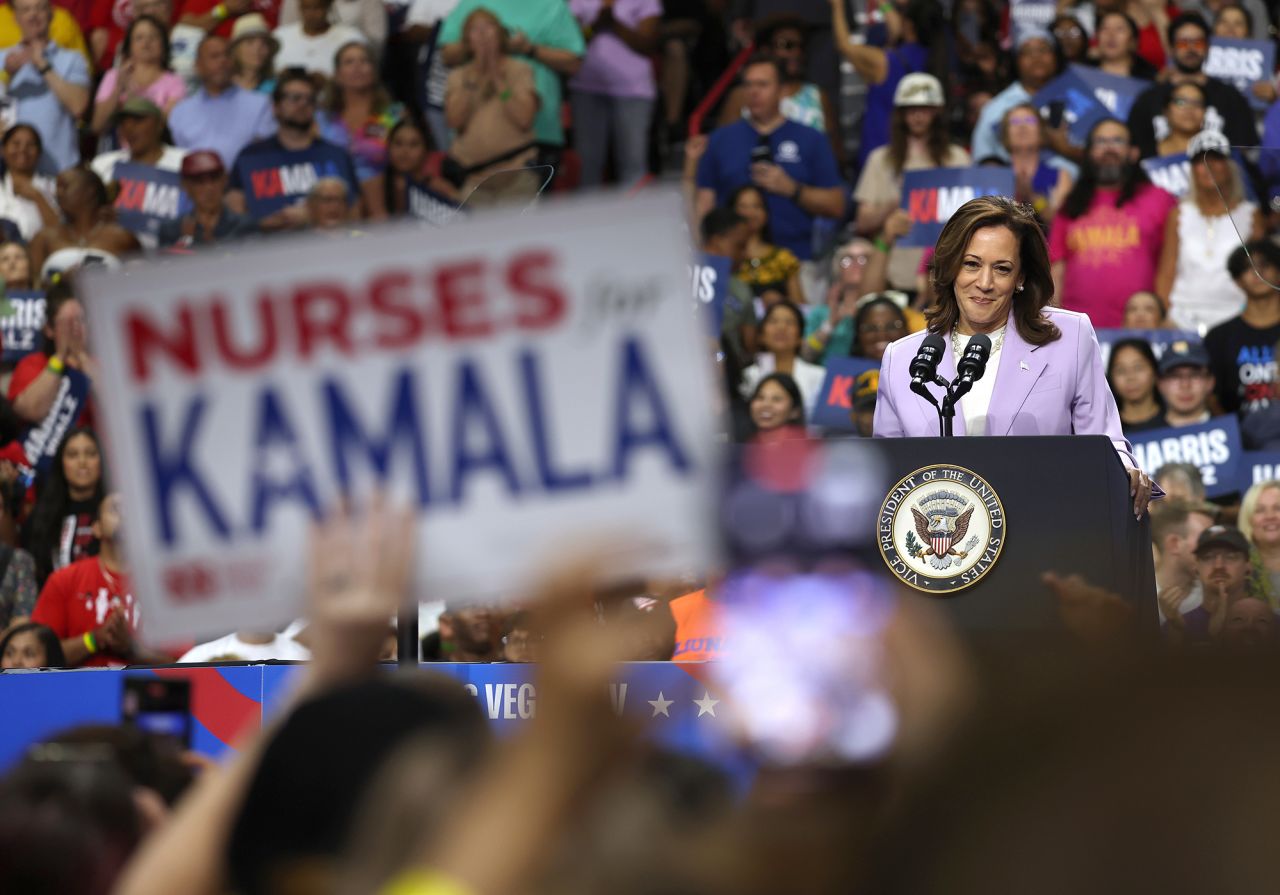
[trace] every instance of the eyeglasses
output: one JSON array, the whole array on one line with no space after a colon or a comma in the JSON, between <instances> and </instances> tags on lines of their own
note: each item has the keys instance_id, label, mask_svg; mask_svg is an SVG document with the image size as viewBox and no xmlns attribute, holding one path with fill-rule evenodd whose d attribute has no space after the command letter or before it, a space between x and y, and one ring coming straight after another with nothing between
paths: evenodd
<instances>
[{"instance_id":1,"label":"eyeglasses","mask_svg":"<svg viewBox=\"0 0 1280 895\"><path fill-rule=\"evenodd\" d=\"M1185 97L1173 97L1170 104L1178 108L1194 108L1203 109L1207 106L1204 101Z\"/></svg>"},{"instance_id":2,"label":"eyeglasses","mask_svg":"<svg viewBox=\"0 0 1280 895\"><path fill-rule=\"evenodd\" d=\"M857 254L847 254L841 257L839 261L839 266L843 269L847 269L855 265L862 267L868 264L870 259L868 254L862 253Z\"/></svg>"},{"instance_id":3,"label":"eyeglasses","mask_svg":"<svg viewBox=\"0 0 1280 895\"><path fill-rule=\"evenodd\" d=\"M1067 26L1060 26L1054 29L1052 33L1058 37L1082 37L1083 33L1080 27L1073 25Z\"/></svg>"},{"instance_id":4,"label":"eyeglasses","mask_svg":"<svg viewBox=\"0 0 1280 895\"><path fill-rule=\"evenodd\" d=\"M1008 120L1009 125L1038 125L1040 121L1039 117L1033 114L1012 115Z\"/></svg>"},{"instance_id":5,"label":"eyeglasses","mask_svg":"<svg viewBox=\"0 0 1280 895\"><path fill-rule=\"evenodd\" d=\"M1195 49L1204 50L1207 46L1207 40L1203 38L1179 38L1174 40L1174 47L1179 50L1188 49Z\"/></svg>"}]
</instances>

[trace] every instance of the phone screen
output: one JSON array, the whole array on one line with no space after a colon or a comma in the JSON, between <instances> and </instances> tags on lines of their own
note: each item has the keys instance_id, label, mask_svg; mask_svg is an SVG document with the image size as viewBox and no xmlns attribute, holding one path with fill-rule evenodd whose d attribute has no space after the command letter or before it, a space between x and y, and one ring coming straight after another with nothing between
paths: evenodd
<instances>
[{"instance_id":1,"label":"phone screen","mask_svg":"<svg viewBox=\"0 0 1280 895\"><path fill-rule=\"evenodd\" d=\"M150 733L175 738L184 749L191 747L190 681L178 679L163 679L147 676L129 676L124 679L121 702L121 713L123 721Z\"/></svg>"}]
</instances>

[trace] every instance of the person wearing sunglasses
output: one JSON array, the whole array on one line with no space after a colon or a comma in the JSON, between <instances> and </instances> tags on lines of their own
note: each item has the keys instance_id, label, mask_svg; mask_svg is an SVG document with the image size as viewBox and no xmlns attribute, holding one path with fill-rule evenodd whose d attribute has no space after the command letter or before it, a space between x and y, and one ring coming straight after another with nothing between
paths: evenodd
<instances>
[{"instance_id":1,"label":"person wearing sunglasses","mask_svg":"<svg viewBox=\"0 0 1280 895\"><path fill-rule=\"evenodd\" d=\"M793 15L777 15L764 20L756 29L755 45L779 61L784 73L781 106L782 115L788 120L814 128L829 135L838 162L842 161L843 148L834 106L828 94L805 77L807 68L806 27L803 20ZM719 123L725 125L747 115L745 86L739 84L731 90L722 105Z\"/></svg>"},{"instance_id":2,"label":"person wearing sunglasses","mask_svg":"<svg viewBox=\"0 0 1280 895\"><path fill-rule=\"evenodd\" d=\"M1158 143L1169 135L1171 128L1167 113L1170 97L1179 84L1194 83L1202 88L1206 101L1203 128L1223 132L1231 146L1256 146L1259 142L1254 114L1243 94L1231 84L1205 74L1202 69L1207 58L1210 29L1204 18L1195 13L1184 13L1171 21L1167 30L1170 49L1169 63L1158 83L1139 95L1130 109L1128 121L1132 139L1142 159L1156 155Z\"/></svg>"},{"instance_id":3,"label":"person wearing sunglasses","mask_svg":"<svg viewBox=\"0 0 1280 895\"><path fill-rule=\"evenodd\" d=\"M277 130L275 135L247 146L239 155L231 169L230 188L226 199L228 207L237 214L250 214L262 231L295 230L307 227L306 201L312 187L322 177L335 176L347 181L351 202L360 202L361 193L353 160L345 149L316 136L317 89L309 74L299 68L291 68L280 74L273 96ZM298 176L305 167L311 168L310 176Z\"/></svg>"}]
</instances>

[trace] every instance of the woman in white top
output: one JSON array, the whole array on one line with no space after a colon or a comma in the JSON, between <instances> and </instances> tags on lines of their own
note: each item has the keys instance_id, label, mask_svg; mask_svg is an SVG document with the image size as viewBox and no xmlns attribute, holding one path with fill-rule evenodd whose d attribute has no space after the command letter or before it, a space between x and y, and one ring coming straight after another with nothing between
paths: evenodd
<instances>
[{"instance_id":1,"label":"woman in white top","mask_svg":"<svg viewBox=\"0 0 1280 895\"><path fill-rule=\"evenodd\" d=\"M336 53L346 44L354 42L367 42L367 38L359 31L348 25L331 23L330 16L334 0L299 0L299 21L294 24L279 26L273 34L279 43L279 49L275 58L275 66L278 73L293 67L301 68L310 73L317 73L328 79L333 77Z\"/></svg>"},{"instance_id":2,"label":"woman in white top","mask_svg":"<svg viewBox=\"0 0 1280 895\"><path fill-rule=\"evenodd\" d=\"M740 389L743 397L748 400L753 396L758 383L767 375L776 372L789 374L799 388L806 408L815 408L826 374L825 367L804 361L800 356L805 324L803 312L794 303L782 301L770 306L759 326L758 343L761 349L754 364L743 371Z\"/></svg>"},{"instance_id":3,"label":"woman in white top","mask_svg":"<svg viewBox=\"0 0 1280 895\"><path fill-rule=\"evenodd\" d=\"M9 128L0 139L0 153L5 165L5 173L0 183L0 219L7 219L15 224L24 241L29 241L44 227L57 224L60 219L55 207L54 184L53 179L37 173L37 165L42 152L42 141L37 131L31 125L20 123Z\"/></svg>"},{"instance_id":4,"label":"woman in white top","mask_svg":"<svg viewBox=\"0 0 1280 895\"><path fill-rule=\"evenodd\" d=\"M1192 139L1187 149L1191 164L1191 185L1187 195L1167 218L1163 248L1157 271L1155 291L1169 307L1169 316L1177 329L1202 332L1239 314L1246 299L1227 271L1227 258L1242 242L1263 237L1263 221L1256 205L1244 199L1242 178L1237 165L1230 157L1228 139L1216 131L1202 131Z\"/></svg>"}]
</instances>

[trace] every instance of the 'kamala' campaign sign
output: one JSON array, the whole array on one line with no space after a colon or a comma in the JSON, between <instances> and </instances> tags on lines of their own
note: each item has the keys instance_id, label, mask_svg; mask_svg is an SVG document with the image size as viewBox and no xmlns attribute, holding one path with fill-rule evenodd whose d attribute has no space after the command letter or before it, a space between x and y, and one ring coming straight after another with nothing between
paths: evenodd
<instances>
[{"instance_id":1,"label":"'kamala' campaign sign","mask_svg":"<svg viewBox=\"0 0 1280 895\"><path fill-rule=\"evenodd\" d=\"M1252 88L1254 83L1271 79L1275 71L1275 44L1269 40L1242 40L1214 37L1210 41L1208 54L1202 72L1234 85L1256 110L1266 109L1268 104L1254 95Z\"/></svg>"},{"instance_id":2,"label":"'kamala' campaign sign","mask_svg":"<svg viewBox=\"0 0 1280 895\"><path fill-rule=\"evenodd\" d=\"M960 206L976 197L990 195L1012 196L1015 189L1011 169L984 166L964 168L943 168L903 172L903 208L907 210L912 222L911 230L897 244L906 247L933 247L950 217Z\"/></svg>"},{"instance_id":3,"label":"'kamala' campaign sign","mask_svg":"<svg viewBox=\"0 0 1280 895\"><path fill-rule=\"evenodd\" d=\"M871 369L879 369L880 363L864 358L848 357L828 359L825 363L826 375L816 406L810 409L809 420L813 425L835 430L854 431L855 427L851 418L852 390L859 375Z\"/></svg>"},{"instance_id":4,"label":"'kamala' campaign sign","mask_svg":"<svg viewBox=\"0 0 1280 895\"><path fill-rule=\"evenodd\" d=\"M249 214L257 221L304 200L312 188L321 178L334 177L349 183L353 174L339 163L331 145L318 141L307 149L290 152L254 152L240 155L234 170L240 177L239 188L243 189Z\"/></svg>"},{"instance_id":5,"label":"'kamala' campaign sign","mask_svg":"<svg viewBox=\"0 0 1280 895\"><path fill-rule=\"evenodd\" d=\"M1129 434L1139 467L1153 474L1168 463L1189 463L1199 468L1209 497L1218 497L1235 493L1240 489L1243 450L1238 420L1233 414L1213 418L1206 423L1185 427L1161 429Z\"/></svg>"},{"instance_id":6,"label":"'kamala' campaign sign","mask_svg":"<svg viewBox=\"0 0 1280 895\"><path fill-rule=\"evenodd\" d=\"M1113 116L1098 98L1092 85L1084 81L1076 71L1070 69L1051 81L1032 97L1031 102L1046 118L1050 117L1050 111L1056 106L1060 107L1062 120L1067 125L1069 141L1078 146L1086 144L1089 131L1098 120Z\"/></svg>"},{"instance_id":7,"label":"'kamala' campaign sign","mask_svg":"<svg viewBox=\"0 0 1280 895\"><path fill-rule=\"evenodd\" d=\"M13 365L40 347L41 335L45 320L45 297L42 291L10 291L5 294L6 311L0 318L0 342L3 346L3 363Z\"/></svg>"},{"instance_id":8,"label":"'kamala' campaign sign","mask_svg":"<svg viewBox=\"0 0 1280 895\"><path fill-rule=\"evenodd\" d=\"M1272 451L1245 451L1242 460L1243 474L1240 485L1241 493L1256 483L1280 479L1280 452Z\"/></svg>"},{"instance_id":9,"label":"'kamala' campaign sign","mask_svg":"<svg viewBox=\"0 0 1280 895\"><path fill-rule=\"evenodd\" d=\"M702 308L713 338L719 338L723 319L724 306L729 280L732 274L732 262L730 258L703 253L691 270L691 275L693 294L696 302Z\"/></svg>"},{"instance_id":10,"label":"'kamala' campaign sign","mask_svg":"<svg viewBox=\"0 0 1280 895\"><path fill-rule=\"evenodd\" d=\"M114 205L116 216L119 224L137 236L144 246L155 248L161 225L167 221L177 220L190 213L193 205L181 188L181 180L179 172L162 170L153 166L121 161L115 165L113 175L119 190Z\"/></svg>"},{"instance_id":11,"label":"'kamala' campaign sign","mask_svg":"<svg viewBox=\"0 0 1280 895\"><path fill-rule=\"evenodd\" d=\"M1142 330L1115 328L1110 329L1097 329L1096 334L1100 344L1102 360L1104 368L1108 362L1112 346L1119 341L1136 339L1149 343L1157 360L1173 346L1193 344L1200 344L1201 338L1198 333L1187 331L1169 329L1151 330Z\"/></svg>"},{"instance_id":12,"label":"'kamala' campaign sign","mask_svg":"<svg viewBox=\"0 0 1280 895\"><path fill-rule=\"evenodd\" d=\"M161 639L276 624L299 611L309 526L343 497L381 490L420 513L416 594L451 599L518 597L548 560L569 544L600 544L610 575L703 573L715 557L711 487L715 445L705 330L693 322L679 198L661 193L628 199L602 198L460 222L426 241L418 224L389 227L361 239L358 252L340 251L325 237L247 248L231 263L207 256L83 277L82 285L102 368L97 386L129 518L131 570L138 593L145 596L148 637Z\"/></svg>"}]
</instances>

